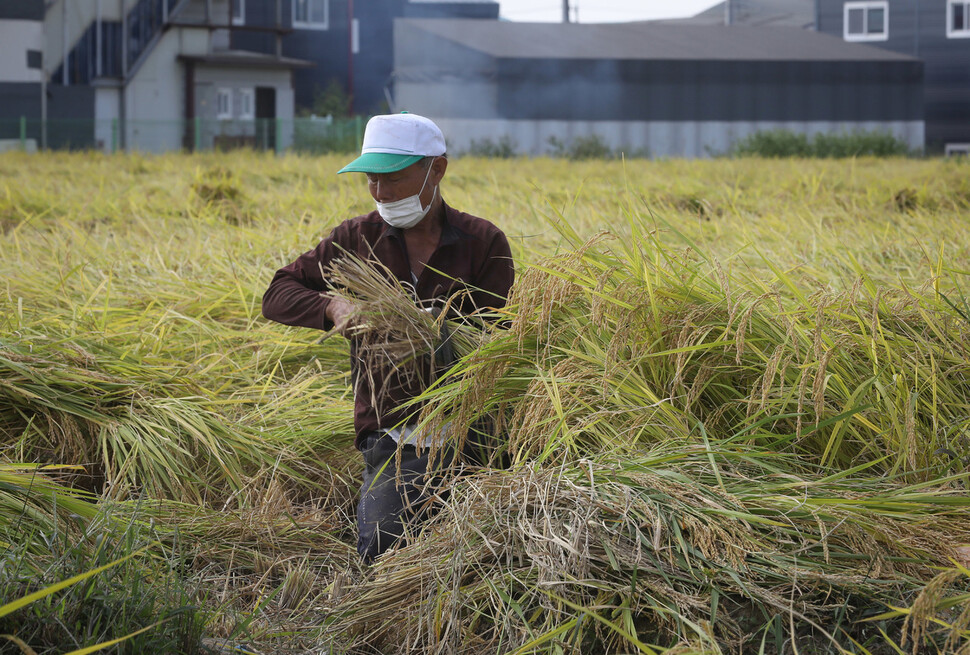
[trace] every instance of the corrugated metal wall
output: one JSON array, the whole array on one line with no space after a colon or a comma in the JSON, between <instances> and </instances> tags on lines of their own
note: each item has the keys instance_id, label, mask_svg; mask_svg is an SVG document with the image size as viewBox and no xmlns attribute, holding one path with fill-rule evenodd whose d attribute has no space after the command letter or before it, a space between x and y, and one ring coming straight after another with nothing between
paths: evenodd
<instances>
[{"instance_id":1,"label":"corrugated metal wall","mask_svg":"<svg viewBox=\"0 0 970 655\"><path fill-rule=\"evenodd\" d=\"M396 49L395 107L425 114L449 126L449 148L458 153L471 147L473 142L510 140L521 153L542 154L552 150L550 138L567 143L576 138L595 135L612 148L654 156L700 157L727 152L739 140L757 131L783 129L806 134L880 130L891 133L915 149L922 148L924 135L922 91L923 65L918 61L756 61L509 59L493 58L450 41L440 41L435 49L426 48L420 38L409 38L412 26L400 23Z\"/></svg>"},{"instance_id":2,"label":"corrugated metal wall","mask_svg":"<svg viewBox=\"0 0 970 655\"><path fill-rule=\"evenodd\" d=\"M970 143L970 38L947 38L947 1L889 0L888 40L882 41L870 41L869 45L917 57L925 61L924 93L927 153L941 153L946 143ZM843 0L818 0L819 31L843 38L844 4Z\"/></svg>"},{"instance_id":3,"label":"corrugated metal wall","mask_svg":"<svg viewBox=\"0 0 970 655\"><path fill-rule=\"evenodd\" d=\"M918 62L813 62L679 61L500 60L498 67L498 93L497 118L519 119L690 121L906 121L922 119L922 65Z\"/></svg>"}]
</instances>

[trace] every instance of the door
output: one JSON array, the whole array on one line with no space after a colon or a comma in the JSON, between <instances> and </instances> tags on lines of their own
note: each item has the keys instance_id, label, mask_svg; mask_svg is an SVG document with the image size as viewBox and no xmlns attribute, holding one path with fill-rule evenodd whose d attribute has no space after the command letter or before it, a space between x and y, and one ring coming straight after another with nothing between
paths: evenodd
<instances>
[{"instance_id":1,"label":"door","mask_svg":"<svg viewBox=\"0 0 970 655\"><path fill-rule=\"evenodd\" d=\"M257 134L256 140L258 149L269 150L276 150L276 89L272 87L255 87L255 114Z\"/></svg>"}]
</instances>

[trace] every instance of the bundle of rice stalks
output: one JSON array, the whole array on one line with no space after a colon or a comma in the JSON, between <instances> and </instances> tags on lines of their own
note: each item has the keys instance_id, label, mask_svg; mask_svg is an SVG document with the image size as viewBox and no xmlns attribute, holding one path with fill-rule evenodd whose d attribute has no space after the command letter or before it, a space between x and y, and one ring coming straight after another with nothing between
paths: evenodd
<instances>
[{"instance_id":1,"label":"bundle of rice stalks","mask_svg":"<svg viewBox=\"0 0 970 655\"><path fill-rule=\"evenodd\" d=\"M878 287L863 277L848 291L837 293L807 288L777 267L775 279L767 282L726 273L717 262L692 251L672 250L634 220L635 239L610 240L608 236L580 245L575 251L530 267L516 285L512 301L516 313L509 333L497 335L454 370L451 380L426 395L426 421L452 421L467 427L485 413L502 416L514 455L565 460L614 449L635 450L652 443L703 441L731 434L740 445L798 453L807 464L846 468L870 462L883 473L907 472L914 479L928 479L965 468L970 459L970 442L964 434L970 412L970 326L933 291Z\"/></svg>"},{"instance_id":2,"label":"bundle of rice stalks","mask_svg":"<svg viewBox=\"0 0 970 655\"><path fill-rule=\"evenodd\" d=\"M195 213L203 215L209 213L221 217L228 223L232 225L244 225L252 222L253 216L247 207L248 201L239 181L232 172L224 167L216 167L201 171L197 171L191 189L198 208Z\"/></svg>"},{"instance_id":3,"label":"bundle of rice stalks","mask_svg":"<svg viewBox=\"0 0 970 655\"><path fill-rule=\"evenodd\" d=\"M558 468L523 466L514 471L484 472L458 480L437 518L414 543L378 560L372 578L332 608L327 633L341 652L505 653L509 652L650 653L691 646L703 652L782 652L789 637L800 648L852 647L852 639L865 643L882 629L898 636L901 620L877 626L862 622L913 593L954 555L952 540L970 539L970 500L954 478L935 490L888 480L878 484L848 474L807 479L786 472L796 465L791 458L695 448L658 448L632 459L575 462Z\"/></svg>"},{"instance_id":4,"label":"bundle of rice stalks","mask_svg":"<svg viewBox=\"0 0 970 655\"><path fill-rule=\"evenodd\" d=\"M230 623L233 612L252 612L255 605L264 605L263 613L275 612L278 622L274 629L281 630L283 624L306 627L318 623L319 617L310 613L322 603L317 599L327 592L326 586L339 573L355 567L359 556L353 546L353 505L343 507L326 498L312 503L295 504L280 485L271 483L263 489L262 497L250 503L251 509L217 510L168 501L130 502L116 508L142 522L150 522L166 543L180 543L187 556L186 563L194 578L214 593L209 602L225 608L219 621Z\"/></svg>"},{"instance_id":5,"label":"bundle of rice stalks","mask_svg":"<svg viewBox=\"0 0 970 655\"><path fill-rule=\"evenodd\" d=\"M250 471L244 488L236 492L236 504L243 508L257 507L261 502L259 495L269 479L284 486L293 501L319 503L323 497L330 503L343 506L356 487L355 477L359 463L354 445L353 404L349 388L339 379L330 383L328 372L322 372L313 366L305 366L293 376L271 376L254 381L252 389L261 393L234 394L226 403L246 412L233 413L232 421L250 431L267 457L273 457L273 466L264 466L258 471Z\"/></svg>"},{"instance_id":6,"label":"bundle of rice stalks","mask_svg":"<svg viewBox=\"0 0 970 655\"><path fill-rule=\"evenodd\" d=\"M769 282L727 273L711 258L665 246L638 221L630 221L635 238L617 242L603 236L529 268L513 290L511 330L492 336L451 370L451 377L424 394L424 422L435 427L449 421L463 430L489 414L500 418L518 469L447 480L450 497L436 522L420 538L377 563L374 578L333 609L330 634L339 648L434 652L658 652L667 648L783 652L785 639L818 650L834 644L853 652L900 637L903 620L863 623L914 596L970 542L967 458L970 448L961 434L970 410L968 327L932 290L879 288L864 277L843 294L820 291L779 269ZM565 224L558 226L569 243L577 237Z\"/></svg>"},{"instance_id":7,"label":"bundle of rice stalks","mask_svg":"<svg viewBox=\"0 0 970 655\"><path fill-rule=\"evenodd\" d=\"M333 262L325 276L332 283L332 296L345 298L357 307L354 324L349 332L355 343L355 356L359 358L362 371L385 371L393 369L398 377L403 380L432 383L442 368L447 369L454 357L444 354L447 349L457 358L469 353L485 342L488 333L469 324L464 317L454 317L461 320L449 320L451 308L459 303L457 294L438 305L424 307L417 301L414 291L401 282L380 262L369 261L347 254ZM479 321L488 318L483 314L476 317Z\"/></svg>"},{"instance_id":8,"label":"bundle of rice stalks","mask_svg":"<svg viewBox=\"0 0 970 655\"><path fill-rule=\"evenodd\" d=\"M73 534L82 524L95 518L98 514L95 498L84 491L70 488L57 482L55 476L69 467L43 466L32 464L0 464L0 553L7 555L15 548L19 551L37 555L47 552L50 540L58 533Z\"/></svg>"},{"instance_id":9,"label":"bundle of rice stalks","mask_svg":"<svg viewBox=\"0 0 970 655\"><path fill-rule=\"evenodd\" d=\"M96 349L96 355L75 345L46 344L46 348L32 348L0 343L0 440L8 446L8 457L14 460L83 465L85 472L76 479L90 490L108 490L117 498L136 490L200 503L203 498L218 499L243 486L245 473L273 465L272 453L267 453L250 432L229 424L201 397L173 397L165 393L165 381L145 382L138 379L103 373L104 361L118 355L107 348ZM116 360L115 371L126 369L124 360Z\"/></svg>"},{"instance_id":10,"label":"bundle of rice stalks","mask_svg":"<svg viewBox=\"0 0 970 655\"><path fill-rule=\"evenodd\" d=\"M921 647L926 649L943 644L941 652L962 654L970 652L970 580L963 578L970 578L970 562L965 556L962 562L940 573L923 588L909 607L895 607L889 611L870 620L881 620L905 617L901 636L898 643L886 636L886 640L899 652L904 652L903 648L910 647L916 653Z\"/></svg>"}]
</instances>

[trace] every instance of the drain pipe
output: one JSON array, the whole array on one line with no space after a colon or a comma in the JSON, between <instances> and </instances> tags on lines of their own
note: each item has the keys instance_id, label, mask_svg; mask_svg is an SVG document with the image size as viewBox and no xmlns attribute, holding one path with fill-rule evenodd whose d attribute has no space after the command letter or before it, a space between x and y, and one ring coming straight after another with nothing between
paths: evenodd
<instances>
[{"instance_id":1,"label":"drain pipe","mask_svg":"<svg viewBox=\"0 0 970 655\"><path fill-rule=\"evenodd\" d=\"M41 141L40 145L41 149L46 151L47 147L47 115L48 111L47 104L47 91L49 80L49 76L46 53L48 45L46 35L44 37L44 49L42 50L41 69Z\"/></svg>"},{"instance_id":2,"label":"drain pipe","mask_svg":"<svg viewBox=\"0 0 970 655\"><path fill-rule=\"evenodd\" d=\"M102 0L96 0L96 63L95 65L96 77L102 77L102 62L103 54L102 50L103 46L102 41Z\"/></svg>"},{"instance_id":3,"label":"drain pipe","mask_svg":"<svg viewBox=\"0 0 970 655\"><path fill-rule=\"evenodd\" d=\"M63 84L66 88L69 84L68 52L67 45L67 0L62 0L62 70L63 72L62 79Z\"/></svg>"},{"instance_id":4,"label":"drain pipe","mask_svg":"<svg viewBox=\"0 0 970 655\"><path fill-rule=\"evenodd\" d=\"M119 144L122 151L127 151L126 97L128 72L128 25L127 16L125 12L125 0L119 0L119 6L121 21L121 83L119 91L119 115L120 135Z\"/></svg>"}]
</instances>

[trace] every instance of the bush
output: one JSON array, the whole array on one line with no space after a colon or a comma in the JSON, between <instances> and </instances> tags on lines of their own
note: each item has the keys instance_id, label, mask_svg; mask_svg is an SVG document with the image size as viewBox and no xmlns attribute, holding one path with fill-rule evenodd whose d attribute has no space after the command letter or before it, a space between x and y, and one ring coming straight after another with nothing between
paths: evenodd
<instances>
[{"instance_id":1,"label":"bush","mask_svg":"<svg viewBox=\"0 0 970 655\"><path fill-rule=\"evenodd\" d=\"M813 156L812 147L806 135L798 134L783 130L758 132L736 143L733 149L733 154L741 156L781 157L804 157Z\"/></svg>"},{"instance_id":2,"label":"bush","mask_svg":"<svg viewBox=\"0 0 970 655\"><path fill-rule=\"evenodd\" d=\"M321 89L319 85L314 85L314 96L312 105L309 109L301 108L298 113L299 117L322 116L331 116L335 118L346 118L350 117L351 98L336 78L330 80L326 89Z\"/></svg>"},{"instance_id":3,"label":"bush","mask_svg":"<svg viewBox=\"0 0 970 655\"><path fill-rule=\"evenodd\" d=\"M516 156L516 144L509 135L503 135L497 142L488 137L481 139L473 139L468 150L465 154L469 156L479 157L508 159Z\"/></svg>"},{"instance_id":4,"label":"bush","mask_svg":"<svg viewBox=\"0 0 970 655\"><path fill-rule=\"evenodd\" d=\"M552 156L560 158L567 158L571 160L602 159L611 159L617 156L601 136L597 134L576 137L569 145L552 135L548 140Z\"/></svg>"},{"instance_id":5,"label":"bush","mask_svg":"<svg viewBox=\"0 0 970 655\"><path fill-rule=\"evenodd\" d=\"M775 158L794 157L844 158L862 156L874 156L878 157L903 156L911 154L908 144L888 133L876 131L833 134L821 133L815 135L810 139L807 135L784 130L769 130L755 133L736 143L730 153L735 156L751 156Z\"/></svg>"}]
</instances>

